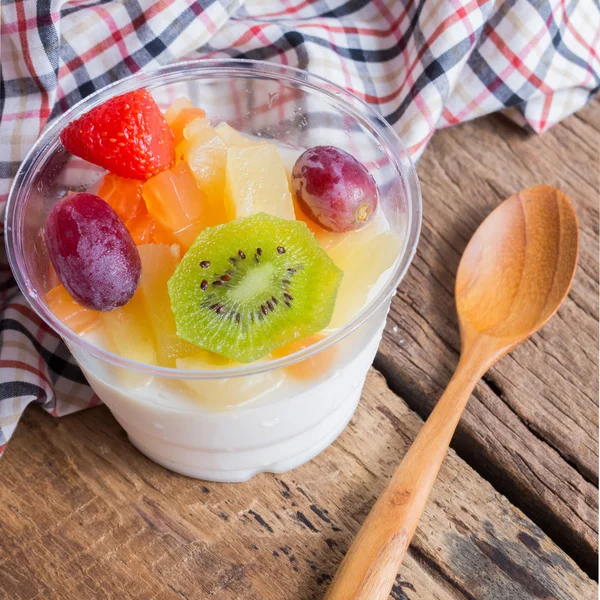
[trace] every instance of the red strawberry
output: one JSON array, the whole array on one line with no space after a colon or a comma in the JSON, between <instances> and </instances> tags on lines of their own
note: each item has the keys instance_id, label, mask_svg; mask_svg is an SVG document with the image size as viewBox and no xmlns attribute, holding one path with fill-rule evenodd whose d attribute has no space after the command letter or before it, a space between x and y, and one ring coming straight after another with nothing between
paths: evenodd
<instances>
[{"instance_id":1,"label":"red strawberry","mask_svg":"<svg viewBox=\"0 0 600 600\"><path fill-rule=\"evenodd\" d=\"M149 92L143 88L112 98L66 126L60 134L61 143L71 153L125 178L138 179L145 179L173 166L175 160L174 137L163 115Z\"/></svg>"}]
</instances>

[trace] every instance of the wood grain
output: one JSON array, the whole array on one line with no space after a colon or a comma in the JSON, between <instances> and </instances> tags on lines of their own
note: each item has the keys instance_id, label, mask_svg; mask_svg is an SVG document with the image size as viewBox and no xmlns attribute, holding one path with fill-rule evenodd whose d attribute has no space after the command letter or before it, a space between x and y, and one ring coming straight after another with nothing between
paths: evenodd
<instances>
[{"instance_id":1,"label":"wood grain","mask_svg":"<svg viewBox=\"0 0 600 600\"><path fill-rule=\"evenodd\" d=\"M207 484L168 472L137 453L104 406L56 420L36 407L28 409L2 460L3 481L0 490L0 598L14 600L73 600L83 598L148 599L300 600L321 598L344 552L396 464L422 426L422 421L387 387L382 377L372 370L359 408L349 427L329 450L303 467L282 476L263 475L243 484ZM546 535L451 451L443 466L411 548L392 591L393 600L531 600L543 598L591 600L597 597L597 587Z\"/></svg>"},{"instance_id":2,"label":"wood grain","mask_svg":"<svg viewBox=\"0 0 600 600\"><path fill-rule=\"evenodd\" d=\"M501 116L476 121L436 134L418 166L424 201L424 227L417 255L395 298L376 363L396 392L423 416L428 414L448 381L459 357L459 336L453 299L454 279L460 256L477 226L501 200L524 187L546 182L563 190L574 202L581 227L581 249L579 266L570 295L558 314L542 331L491 370L475 392L454 439L454 447L470 463L576 558L591 573L597 573L598 447L598 159L600 155L599 100L541 136L528 136Z\"/></svg>"}]
</instances>

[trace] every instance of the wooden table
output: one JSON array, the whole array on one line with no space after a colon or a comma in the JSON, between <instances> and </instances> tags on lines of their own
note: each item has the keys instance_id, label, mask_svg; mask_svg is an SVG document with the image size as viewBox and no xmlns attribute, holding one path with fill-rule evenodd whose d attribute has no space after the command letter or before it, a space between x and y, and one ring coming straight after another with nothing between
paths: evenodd
<instances>
[{"instance_id":1,"label":"wooden table","mask_svg":"<svg viewBox=\"0 0 600 600\"><path fill-rule=\"evenodd\" d=\"M600 154L600 102L596 102L539 138L527 135L499 115L437 133L419 164L424 204L424 225L418 253L393 303L381 347L358 410L345 432L328 450L307 465L281 476L261 475L242 485L210 484L178 476L150 462L129 445L122 430L103 406L56 421L36 406L28 409L0 464L0 598L7 599L263 599L284 600L321 598L345 551L381 489L446 384L457 361L459 341L452 292L459 256L479 223L501 200L524 187L544 182L561 187L575 202L581 225L581 259L572 292L558 315L537 335L490 371L475 390L391 596L397 600L466 600L593 599L597 598L598 419L598 161Z\"/></svg>"}]
</instances>

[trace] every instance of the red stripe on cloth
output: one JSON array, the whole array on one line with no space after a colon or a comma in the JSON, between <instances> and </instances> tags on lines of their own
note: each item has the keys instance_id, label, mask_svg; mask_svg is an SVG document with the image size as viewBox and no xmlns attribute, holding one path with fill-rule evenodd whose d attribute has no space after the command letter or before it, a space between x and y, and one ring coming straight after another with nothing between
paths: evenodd
<instances>
[{"instance_id":1,"label":"red stripe on cloth","mask_svg":"<svg viewBox=\"0 0 600 600\"><path fill-rule=\"evenodd\" d=\"M397 41L401 38L399 26L406 17L407 11L405 8L398 18L394 20L386 4L380 0L371 0L380 11L382 16L386 19L388 25L388 29L377 29L369 27L358 27L351 25L336 25L330 24L328 18L316 18L308 23L299 22L294 24L294 29L313 28L318 28L325 29L334 33L344 33L385 38L393 35ZM336 22L333 18L331 22Z\"/></svg>"},{"instance_id":2,"label":"red stripe on cloth","mask_svg":"<svg viewBox=\"0 0 600 600\"><path fill-rule=\"evenodd\" d=\"M510 63L514 67L533 85L545 94L552 94L552 89L548 86L524 64L521 58L510 49L506 43L487 22L484 29L487 36Z\"/></svg>"},{"instance_id":3,"label":"red stripe on cloth","mask_svg":"<svg viewBox=\"0 0 600 600\"><path fill-rule=\"evenodd\" d=\"M379 37L386 37L393 36L398 43L402 37L400 25L405 19L407 14L407 9L403 8L398 18L394 19L393 15L386 4L383 0L373 0L373 2L379 10L382 17L386 20L389 29L379 32L376 30L364 28L348 28L351 29L356 29L351 33L356 33L362 35L367 35Z\"/></svg>"},{"instance_id":4,"label":"red stripe on cloth","mask_svg":"<svg viewBox=\"0 0 600 600\"><path fill-rule=\"evenodd\" d=\"M279 16L284 16L288 17L292 14L301 10L319 1L320 0L305 0L295 7L285 9L281 11L270 13L261 14L261 18L267 18Z\"/></svg>"},{"instance_id":5,"label":"red stripe on cloth","mask_svg":"<svg viewBox=\"0 0 600 600\"><path fill-rule=\"evenodd\" d=\"M23 58L33 80L40 91L41 102L40 113L40 120L46 121L50 117L49 99L48 94L39 78L34 65L31 59L31 53L29 49L29 45L26 28L27 28L27 21L24 9L24 3L17 1L15 4L19 26L19 36L22 48Z\"/></svg>"},{"instance_id":6,"label":"red stripe on cloth","mask_svg":"<svg viewBox=\"0 0 600 600\"><path fill-rule=\"evenodd\" d=\"M59 72L59 80L64 74L64 70L72 71L81 66L80 63L85 63L113 45L114 39L112 35L107 37L79 56L65 64L63 70ZM135 31L135 29L147 21L160 12L165 8L165 1L154 3L138 17L120 28L120 34L123 38ZM95 7L96 11L99 8Z\"/></svg>"},{"instance_id":7,"label":"red stripe on cloth","mask_svg":"<svg viewBox=\"0 0 600 600\"><path fill-rule=\"evenodd\" d=\"M4 307L4 311L10 309L14 310L18 312L24 316L39 328L44 330L46 334L47 333L52 333L56 335L54 331L30 308L18 303L10 303Z\"/></svg>"},{"instance_id":8,"label":"red stripe on cloth","mask_svg":"<svg viewBox=\"0 0 600 600\"><path fill-rule=\"evenodd\" d=\"M432 136L434 132L432 130L432 132L428 134L426 138L415 144L408 147L407 150L409 154L416 154L420 149L422 147L427 144L429 140Z\"/></svg>"},{"instance_id":9,"label":"red stripe on cloth","mask_svg":"<svg viewBox=\"0 0 600 600\"><path fill-rule=\"evenodd\" d=\"M2 121L14 121L31 118L41 118L41 109L35 109L31 110L18 113L2 113Z\"/></svg>"},{"instance_id":10,"label":"red stripe on cloth","mask_svg":"<svg viewBox=\"0 0 600 600\"><path fill-rule=\"evenodd\" d=\"M541 118L539 124L539 128L540 132L544 132L547 127L547 125L550 108L551 107L553 94L550 94L545 97L544 102L544 106L543 106Z\"/></svg>"},{"instance_id":11,"label":"red stripe on cloth","mask_svg":"<svg viewBox=\"0 0 600 600\"><path fill-rule=\"evenodd\" d=\"M455 125L460 123L460 120L455 117L446 107L442 111L442 116L446 122L450 125Z\"/></svg>"},{"instance_id":12,"label":"red stripe on cloth","mask_svg":"<svg viewBox=\"0 0 600 600\"><path fill-rule=\"evenodd\" d=\"M581 45L588 50L588 57L592 57L599 58L594 48L594 44L590 45L582 38L578 31L574 28L569 20L566 9L565 4L565 0L561 0L561 3L563 11L563 17L566 25L569 30ZM587 70L593 74L593 69L591 65L588 60ZM594 43L596 42L600 33L600 28L596 34Z\"/></svg>"},{"instance_id":13,"label":"red stripe on cloth","mask_svg":"<svg viewBox=\"0 0 600 600\"><path fill-rule=\"evenodd\" d=\"M468 18L468 16L464 8L460 7L457 11L457 13L463 23L469 37L469 40L472 45L475 41L475 36L474 31Z\"/></svg>"},{"instance_id":14,"label":"red stripe on cloth","mask_svg":"<svg viewBox=\"0 0 600 600\"><path fill-rule=\"evenodd\" d=\"M104 19L111 33L111 36L120 52L125 64L132 74L140 70L140 67L130 55L123 38L123 34L115 22L110 12L100 5L96 7L96 12L101 15L104 15Z\"/></svg>"},{"instance_id":15,"label":"red stripe on cloth","mask_svg":"<svg viewBox=\"0 0 600 600\"><path fill-rule=\"evenodd\" d=\"M505 83L510 74L514 71L515 67L512 61L508 66L504 68L488 86L477 96L468 103L462 109L453 119L453 121L448 121L448 125L462 122L472 111L476 110L489 95L494 93L501 85ZM548 31L547 27L548 23L545 26L541 27L537 34L531 38L527 44L521 51L523 55L527 55L540 41ZM451 116L449 111L442 112L446 118L446 113Z\"/></svg>"},{"instance_id":16,"label":"red stripe on cloth","mask_svg":"<svg viewBox=\"0 0 600 600\"><path fill-rule=\"evenodd\" d=\"M209 33L213 34L217 31L217 27L214 22L206 12L198 3L193 0L189 0L190 2L189 7L194 13L202 22L206 27Z\"/></svg>"},{"instance_id":17,"label":"red stripe on cloth","mask_svg":"<svg viewBox=\"0 0 600 600\"><path fill-rule=\"evenodd\" d=\"M17 33L36 29L38 25L36 16L28 19L22 20L20 19L12 23L3 23L2 33ZM50 18L50 24L54 24L58 22L60 17L59 13L55 12L52 12L48 15L44 15Z\"/></svg>"},{"instance_id":18,"label":"red stripe on cloth","mask_svg":"<svg viewBox=\"0 0 600 600\"><path fill-rule=\"evenodd\" d=\"M0 360L0 369L4 368L21 369L31 373L37 377L39 377L48 389L48 391L52 392L52 384L42 372L34 367L28 364L21 361L13 360L5 359L7 360ZM37 399L38 400L42 398L39 395Z\"/></svg>"},{"instance_id":19,"label":"red stripe on cloth","mask_svg":"<svg viewBox=\"0 0 600 600\"><path fill-rule=\"evenodd\" d=\"M436 40L452 25L461 20L457 11L451 15L438 26L427 40L427 43L420 49L409 70L402 85L393 92L385 96L374 96L369 94L365 94L351 88L348 89L357 95L366 102L373 104L381 104L389 102L393 100L401 94L409 78L417 67L422 66L421 60L426 51L428 51ZM466 15L486 4L488 0L472 0L463 7Z\"/></svg>"},{"instance_id":20,"label":"red stripe on cloth","mask_svg":"<svg viewBox=\"0 0 600 600\"><path fill-rule=\"evenodd\" d=\"M95 394L94 395L91 399L88 404L88 408L89 408L103 404L100 398Z\"/></svg>"}]
</instances>

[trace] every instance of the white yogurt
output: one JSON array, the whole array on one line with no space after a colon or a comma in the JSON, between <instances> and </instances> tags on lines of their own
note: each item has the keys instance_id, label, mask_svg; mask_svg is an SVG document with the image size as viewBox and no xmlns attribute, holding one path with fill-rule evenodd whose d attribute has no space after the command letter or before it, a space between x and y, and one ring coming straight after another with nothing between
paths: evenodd
<instances>
[{"instance_id":1,"label":"white yogurt","mask_svg":"<svg viewBox=\"0 0 600 600\"><path fill-rule=\"evenodd\" d=\"M274 377L278 385L266 393L235 406L219 404L219 397L209 404L199 401L183 381L153 377L136 385L131 372L107 364L71 347L92 387L126 431L132 443L152 460L172 470L189 476L213 481L236 482L243 481L260 472L282 473L306 462L326 448L341 433L353 414L360 398L366 375L377 350L389 305L387 301L364 325L337 344L337 356L331 368L320 380L299 383L288 377L282 369L255 377ZM202 380L195 380L195 385L202 386Z\"/></svg>"}]
</instances>

